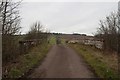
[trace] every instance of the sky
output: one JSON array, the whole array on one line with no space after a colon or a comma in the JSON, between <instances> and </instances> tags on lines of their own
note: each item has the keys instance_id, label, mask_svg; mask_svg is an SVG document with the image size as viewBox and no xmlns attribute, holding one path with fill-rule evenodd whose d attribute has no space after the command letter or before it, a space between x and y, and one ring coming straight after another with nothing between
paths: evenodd
<instances>
[{"instance_id":1,"label":"sky","mask_svg":"<svg viewBox=\"0 0 120 80\"><path fill-rule=\"evenodd\" d=\"M33 0L27 1L23 1L19 9L20 9L20 14L22 19L21 21L22 33L27 33L29 31L30 27L34 22L39 21L44 27L44 29L49 30L51 32L68 33L68 34L77 33L86 34L90 35L94 34L99 26L99 20L101 20L105 19L106 16L110 15L111 12L119 10L118 9L118 3L116 2L73 2L75 1L71 2L68 1L64 2L46 2L38 1L33 2Z\"/></svg>"}]
</instances>

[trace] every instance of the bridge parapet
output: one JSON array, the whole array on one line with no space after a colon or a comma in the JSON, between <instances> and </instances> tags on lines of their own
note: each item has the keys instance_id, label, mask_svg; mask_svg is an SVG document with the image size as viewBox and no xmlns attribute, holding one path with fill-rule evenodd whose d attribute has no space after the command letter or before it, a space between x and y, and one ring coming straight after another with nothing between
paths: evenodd
<instances>
[{"instance_id":1,"label":"bridge parapet","mask_svg":"<svg viewBox=\"0 0 120 80\"><path fill-rule=\"evenodd\" d=\"M23 40L19 41L20 53L27 53L28 50L33 47L36 46L41 43L41 39L35 39L31 40Z\"/></svg>"}]
</instances>

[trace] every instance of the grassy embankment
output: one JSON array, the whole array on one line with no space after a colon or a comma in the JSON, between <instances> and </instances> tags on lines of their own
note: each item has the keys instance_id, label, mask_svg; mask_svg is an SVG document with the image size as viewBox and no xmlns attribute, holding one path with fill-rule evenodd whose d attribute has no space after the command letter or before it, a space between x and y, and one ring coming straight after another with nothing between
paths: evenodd
<instances>
[{"instance_id":1,"label":"grassy embankment","mask_svg":"<svg viewBox=\"0 0 120 80\"><path fill-rule=\"evenodd\" d=\"M117 63L118 63L117 59L117 55L107 54L103 54L103 52L93 47L83 45L77 44L70 44L70 48L71 46L74 50L75 49L76 52L80 54L79 55L83 56L83 57L85 60L93 69L98 76L98 77L103 78L118 78L117 74L118 72L118 67Z\"/></svg>"},{"instance_id":2,"label":"grassy embankment","mask_svg":"<svg viewBox=\"0 0 120 80\"><path fill-rule=\"evenodd\" d=\"M49 41L49 45L48 43L44 43L41 45L39 45L31 49L31 51L29 51L29 53L22 55L21 55L16 59L16 63L13 64L13 63L7 66L9 67L7 67L9 70L7 76L9 78L18 78L22 76L24 76L25 72L26 73L31 69L37 65L41 63L41 62L48 52L52 46L53 45L55 44L55 37L53 36L51 37L50 37Z\"/></svg>"}]
</instances>

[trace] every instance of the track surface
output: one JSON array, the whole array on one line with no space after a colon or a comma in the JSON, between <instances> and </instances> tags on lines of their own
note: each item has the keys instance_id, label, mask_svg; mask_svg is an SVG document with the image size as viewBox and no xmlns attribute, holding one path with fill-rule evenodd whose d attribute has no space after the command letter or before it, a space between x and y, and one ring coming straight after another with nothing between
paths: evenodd
<instances>
[{"instance_id":1,"label":"track surface","mask_svg":"<svg viewBox=\"0 0 120 80\"><path fill-rule=\"evenodd\" d=\"M45 59L39 67L34 70L32 74L27 77L32 78L95 78L95 77L94 73L90 70L88 66L84 61L82 58L83 57L78 56L76 52L70 48L64 45L56 45L52 47L52 48L47 55Z\"/></svg>"}]
</instances>

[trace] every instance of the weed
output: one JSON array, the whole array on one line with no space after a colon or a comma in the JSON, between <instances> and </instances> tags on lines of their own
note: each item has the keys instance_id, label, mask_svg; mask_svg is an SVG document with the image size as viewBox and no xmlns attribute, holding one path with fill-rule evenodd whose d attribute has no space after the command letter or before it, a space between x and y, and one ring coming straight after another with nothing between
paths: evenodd
<instances>
[{"instance_id":1,"label":"weed","mask_svg":"<svg viewBox=\"0 0 120 80\"><path fill-rule=\"evenodd\" d=\"M14 67L10 67L12 68L10 69L7 77L10 78L18 78L22 76L37 64L39 64L45 56L48 51L50 47L50 45L46 44L42 44L44 45L40 45L35 47L27 54L22 55L17 59L19 60L16 66L15 64L11 66L13 66Z\"/></svg>"}]
</instances>

